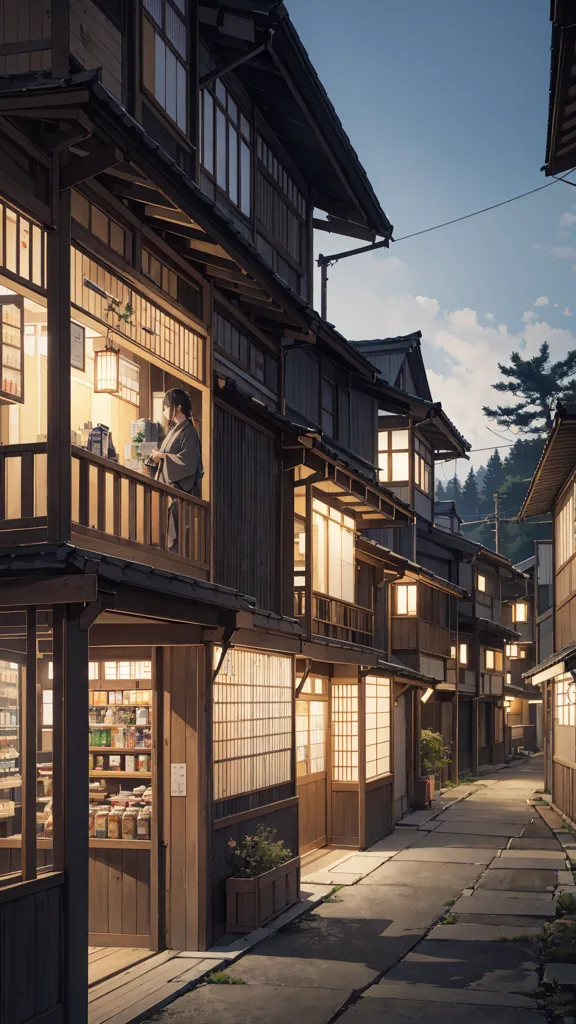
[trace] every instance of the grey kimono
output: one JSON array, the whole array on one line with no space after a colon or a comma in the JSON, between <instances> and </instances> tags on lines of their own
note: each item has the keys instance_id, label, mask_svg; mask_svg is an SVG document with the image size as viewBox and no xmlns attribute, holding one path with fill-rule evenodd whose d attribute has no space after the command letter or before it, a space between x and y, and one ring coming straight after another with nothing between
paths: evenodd
<instances>
[{"instance_id":1,"label":"grey kimono","mask_svg":"<svg viewBox=\"0 0 576 1024\"><path fill-rule=\"evenodd\" d=\"M193 495L199 498L203 471L200 441L198 433L193 423L189 420L185 420L170 429L159 450L165 454L158 468L156 479ZM178 503L174 500L168 510L168 549L173 550L178 548Z\"/></svg>"}]
</instances>

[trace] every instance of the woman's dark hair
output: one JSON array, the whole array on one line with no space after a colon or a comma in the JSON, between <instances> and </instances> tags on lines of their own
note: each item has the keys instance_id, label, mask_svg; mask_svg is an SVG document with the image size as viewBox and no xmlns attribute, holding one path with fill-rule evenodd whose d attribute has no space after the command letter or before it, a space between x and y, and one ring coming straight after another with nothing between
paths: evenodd
<instances>
[{"instance_id":1,"label":"woman's dark hair","mask_svg":"<svg viewBox=\"0 0 576 1024\"><path fill-rule=\"evenodd\" d=\"M190 394L182 388L173 388L166 392L163 403L163 407L169 409L168 416L169 422L173 424L177 408L180 407L185 417L189 420L194 423L194 419Z\"/></svg>"}]
</instances>

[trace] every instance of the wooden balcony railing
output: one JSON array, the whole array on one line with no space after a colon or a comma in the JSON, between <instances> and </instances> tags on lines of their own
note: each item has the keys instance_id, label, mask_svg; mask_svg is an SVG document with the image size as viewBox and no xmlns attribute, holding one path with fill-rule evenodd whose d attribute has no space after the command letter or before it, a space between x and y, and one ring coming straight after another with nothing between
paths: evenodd
<instances>
[{"instance_id":1,"label":"wooden balcony railing","mask_svg":"<svg viewBox=\"0 0 576 1024\"><path fill-rule=\"evenodd\" d=\"M2 541L2 535L10 532L10 539L5 543L34 543L45 539L47 522L47 446L45 442L11 445L0 445L0 545Z\"/></svg>"},{"instance_id":2,"label":"wooden balcony railing","mask_svg":"<svg viewBox=\"0 0 576 1024\"><path fill-rule=\"evenodd\" d=\"M208 575L210 562L209 507L208 503L170 486L160 483L76 446L72 446L72 542L98 552L111 554L162 568L185 572L191 568L203 576ZM44 541L47 535L47 447L45 443L0 446L0 547ZM170 547L168 534L169 510L175 506L177 515L177 534L175 546Z\"/></svg>"},{"instance_id":3,"label":"wooden balcony railing","mask_svg":"<svg viewBox=\"0 0 576 1024\"><path fill-rule=\"evenodd\" d=\"M72 537L80 544L82 538L93 549L134 559L138 551L138 561L147 561L156 566L178 568L178 562L207 572L209 568L209 504L176 488L161 483L79 447L72 446ZM177 535L175 547L169 547L169 509L175 505L177 512Z\"/></svg>"},{"instance_id":4,"label":"wooden balcony railing","mask_svg":"<svg viewBox=\"0 0 576 1024\"><path fill-rule=\"evenodd\" d=\"M312 630L313 634L347 642L371 646L374 639L374 611L355 604L313 592L312 597ZM306 617L305 588L295 588L295 617Z\"/></svg>"}]
</instances>

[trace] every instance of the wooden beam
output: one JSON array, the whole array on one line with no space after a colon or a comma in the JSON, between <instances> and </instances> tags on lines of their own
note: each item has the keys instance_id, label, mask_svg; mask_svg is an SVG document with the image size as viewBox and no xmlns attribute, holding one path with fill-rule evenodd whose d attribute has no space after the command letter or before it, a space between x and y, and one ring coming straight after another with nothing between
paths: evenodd
<instances>
[{"instance_id":1,"label":"wooden beam","mask_svg":"<svg viewBox=\"0 0 576 1024\"><path fill-rule=\"evenodd\" d=\"M87 722L89 716L88 633L80 628L81 604L55 607L54 620L53 694L55 714L54 731L54 814L55 818L54 869L66 871L66 897L64 903L64 990L65 1018L77 1024L87 1024L88 965L86 952L88 943L88 870L89 866L88 823L89 792L87 771L81 770L88 760L88 730L80 725Z\"/></svg>"},{"instance_id":2,"label":"wooden beam","mask_svg":"<svg viewBox=\"0 0 576 1024\"><path fill-rule=\"evenodd\" d=\"M47 322L48 344L47 447L47 489L48 541L57 542L69 542L71 526L71 452L70 443L71 397L70 367L71 359L70 299L71 249L71 190L60 191L61 155L54 154L52 171L52 205L55 228L47 233Z\"/></svg>"},{"instance_id":3,"label":"wooden beam","mask_svg":"<svg viewBox=\"0 0 576 1024\"><path fill-rule=\"evenodd\" d=\"M123 162L124 156L122 150L115 146L111 145L102 148L95 153L74 159L63 168L61 173L60 184L61 189L66 189L74 186L110 168Z\"/></svg>"},{"instance_id":4,"label":"wooden beam","mask_svg":"<svg viewBox=\"0 0 576 1024\"><path fill-rule=\"evenodd\" d=\"M98 647L102 646L111 647L140 647L152 644L159 646L191 646L203 643L203 629L201 625L161 622L155 623L151 621L147 625L137 624L102 623L96 622L90 629L90 647Z\"/></svg>"},{"instance_id":5,"label":"wooden beam","mask_svg":"<svg viewBox=\"0 0 576 1024\"><path fill-rule=\"evenodd\" d=\"M174 209L169 207L158 205L147 205L145 207L145 215L154 219L163 220L176 224L180 224L192 227L197 227L192 219L185 213L178 209Z\"/></svg>"},{"instance_id":6,"label":"wooden beam","mask_svg":"<svg viewBox=\"0 0 576 1024\"><path fill-rule=\"evenodd\" d=\"M156 207L165 207L169 209L174 209L173 204L159 191L150 186L139 183L126 181L112 184L112 193L116 196L124 198ZM110 169L110 173L119 175L119 171Z\"/></svg>"},{"instance_id":7,"label":"wooden beam","mask_svg":"<svg viewBox=\"0 0 576 1024\"><path fill-rule=\"evenodd\" d=\"M26 665L24 683L22 690L22 768L23 780L22 797L23 801L22 814L22 881L28 881L34 879L37 873L36 858L36 820L37 786L36 751L37 742L36 717L37 698L36 689L36 661L37 657L36 636L36 606L28 606L26 614Z\"/></svg>"},{"instance_id":8,"label":"wooden beam","mask_svg":"<svg viewBox=\"0 0 576 1024\"><path fill-rule=\"evenodd\" d=\"M200 597L197 601L193 598L189 599L181 595L175 596L148 588L138 587L138 588L123 584L113 584L115 593L115 611L144 616L154 624L155 620L161 622L187 622L208 626L235 624L237 612L232 609L221 608L216 605L209 605L203 602Z\"/></svg>"},{"instance_id":9,"label":"wooden beam","mask_svg":"<svg viewBox=\"0 0 576 1024\"><path fill-rule=\"evenodd\" d=\"M95 601L97 597L97 578L95 574L80 574L74 575L33 576L16 579L2 578L0 585L0 607L7 608L22 605L27 605L32 597L38 606L64 603L86 602Z\"/></svg>"}]
</instances>

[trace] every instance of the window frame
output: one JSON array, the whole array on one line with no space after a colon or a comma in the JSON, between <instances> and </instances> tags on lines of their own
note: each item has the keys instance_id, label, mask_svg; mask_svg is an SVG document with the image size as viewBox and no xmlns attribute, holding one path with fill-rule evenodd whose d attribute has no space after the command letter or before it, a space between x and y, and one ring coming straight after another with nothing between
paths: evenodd
<instances>
[{"instance_id":1,"label":"window frame","mask_svg":"<svg viewBox=\"0 0 576 1024\"><path fill-rule=\"evenodd\" d=\"M414 486L424 494L430 496L432 492L433 482L433 461L431 449L418 437L414 436L413 470L414 474ZM426 477L428 482L428 486L423 486L422 481L426 482Z\"/></svg>"},{"instance_id":2,"label":"window frame","mask_svg":"<svg viewBox=\"0 0 576 1024\"><path fill-rule=\"evenodd\" d=\"M394 615L399 617L408 618L413 618L418 616L418 587L417 583L396 583L394 586ZM403 593L406 600L400 601L401 592ZM406 611L399 610L401 604L406 607ZM414 602L410 601L413 594Z\"/></svg>"},{"instance_id":3,"label":"window frame","mask_svg":"<svg viewBox=\"0 0 576 1024\"><path fill-rule=\"evenodd\" d=\"M169 120L171 125L188 141L188 132L190 125L190 27L186 0L182 0L186 9L182 11L178 0L143 0L141 9L142 17L142 46L143 56L146 52L146 31L152 31L153 60L150 69L144 58L142 62L141 86L144 93L162 112ZM156 61L156 37L171 52L176 62L175 94L176 118L171 115L155 92L157 70ZM166 26L167 21L166 10L172 11L176 22L181 22L184 29L186 55L181 53L168 34ZM185 111L184 116L184 126L177 120L178 112L178 64L183 68L185 77L184 90ZM154 4L162 7L162 26L158 23L150 8ZM146 81L147 74L154 74L154 88L150 81ZM144 28L147 23L149 29Z\"/></svg>"},{"instance_id":4,"label":"window frame","mask_svg":"<svg viewBox=\"0 0 576 1024\"><path fill-rule=\"evenodd\" d=\"M554 525L555 571L557 571L571 559L576 552L576 485L573 481L570 485L566 499L558 512L554 515Z\"/></svg>"},{"instance_id":5,"label":"window frame","mask_svg":"<svg viewBox=\"0 0 576 1024\"><path fill-rule=\"evenodd\" d=\"M481 593L487 594L486 586L487 582L487 577L478 571L476 573L476 589Z\"/></svg>"},{"instance_id":6,"label":"window frame","mask_svg":"<svg viewBox=\"0 0 576 1024\"><path fill-rule=\"evenodd\" d=\"M411 474L410 469L411 444L409 427L388 427L378 430L378 481L383 483L409 486ZM394 473L394 455L405 455L407 475L395 478ZM406 433L406 447L395 447L393 443L393 434ZM382 435L386 435L386 443L382 444ZM386 468L382 465L386 461Z\"/></svg>"},{"instance_id":7,"label":"window frame","mask_svg":"<svg viewBox=\"0 0 576 1024\"><path fill-rule=\"evenodd\" d=\"M528 622L529 614L528 604L527 601L520 600L513 603L512 608L512 622L523 624ZM519 617L518 612L520 608L524 608L523 617Z\"/></svg>"},{"instance_id":8,"label":"window frame","mask_svg":"<svg viewBox=\"0 0 576 1024\"><path fill-rule=\"evenodd\" d=\"M365 711L365 736L364 740L365 750L365 778L367 782L390 775L392 771L392 682L390 678L375 676L367 676L364 681L365 689L364 697ZM368 765L374 765L376 770L370 773ZM383 707L382 702L387 706Z\"/></svg>"},{"instance_id":9,"label":"window frame","mask_svg":"<svg viewBox=\"0 0 576 1024\"><path fill-rule=\"evenodd\" d=\"M247 113L246 108L218 77L199 91L199 162L202 173L208 177L217 191L233 206L236 212L248 222L252 221L254 214L254 126L252 114ZM218 112L224 118L225 140L225 185L220 184L218 172ZM205 131L207 123L207 107L206 96L211 98L212 129L211 134L212 158L211 167L205 163L207 141ZM230 137L236 137L236 192L230 191L231 173L231 156ZM246 194L244 192L244 179L243 156L245 150L248 154L247 166L249 177ZM248 197L247 210L244 203L244 196Z\"/></svg>"},{"instance_id":10,"label":"window frame","mask_svg":"<svg viewBox=\"0 0 576 1024\"><path fill-rule=\"evenodd\" d=\"M350 517L328 505L320 499L313 497L312 521L313 548L312 555L312 588L313 592L334 600L354 605L356 601L357 592L356 583L356 532L355 521ZM342 542L344 533L352 536L352 597L342 596L344 576L342 572L342 566L346 564L342 556L343 552ZM340 540L340 594L331 592L332 584L331 577L331 550L334 538L333 534L336 526L339 530ZM320 549L320 536L319 519L325 524L322 528L323 536L322 542L324 550L323 555L325 590L320 586L319 581L320 569L316 559Z\"/></svg>"},{"instance_id":11,"label":"window frame","mask_svg":"<svg viewBox=\"0 0 576 1024\"><path fill-rule=\"evenodd\" d=\"M459 665L464 667L468 666L468 642L459 642ZM462 656L462 652L464 649L464 659Z\"/></svg>"},{"instance_id":12,"label":"window frame","mask_svg":"<svg viewBox=\"0 0 576 1024\"><path fill-rule=\"evenodd\" d=\"M485 672L488 673L502 674L504 671L504 659L503 652L492 648L484 648L484 658ZM491 655L492 665L489 665L489 657Z\"/></svg>"},{"instance_id":13,"label":"window frame","mask_svg":"<svg viewBox=\"0 0 576 1024\"><path fill-rule=\"evenodd\" d=\"M302 780L312 775L326 774L327 770L328 740L328 718L329 706L327 693L315 694L300 694L296 701L295 718L295 728L296 732L295 745L296 780ZM317 705L323 709L323 736L321 741L317 740L313 743L312 738L312 717L314 705ZM302 730L299 737L298 723L306 716L306 758L298 760L299 749L302 745ZM322 745L322 751L321 758L324 766L311 771L313 761L320 759L312 756L312 749L313 745ZM303 764L307 767L305 771L299 770L299 766ZM317 708L314 713L318 714Z\"/></svg>"}]
</instances>

